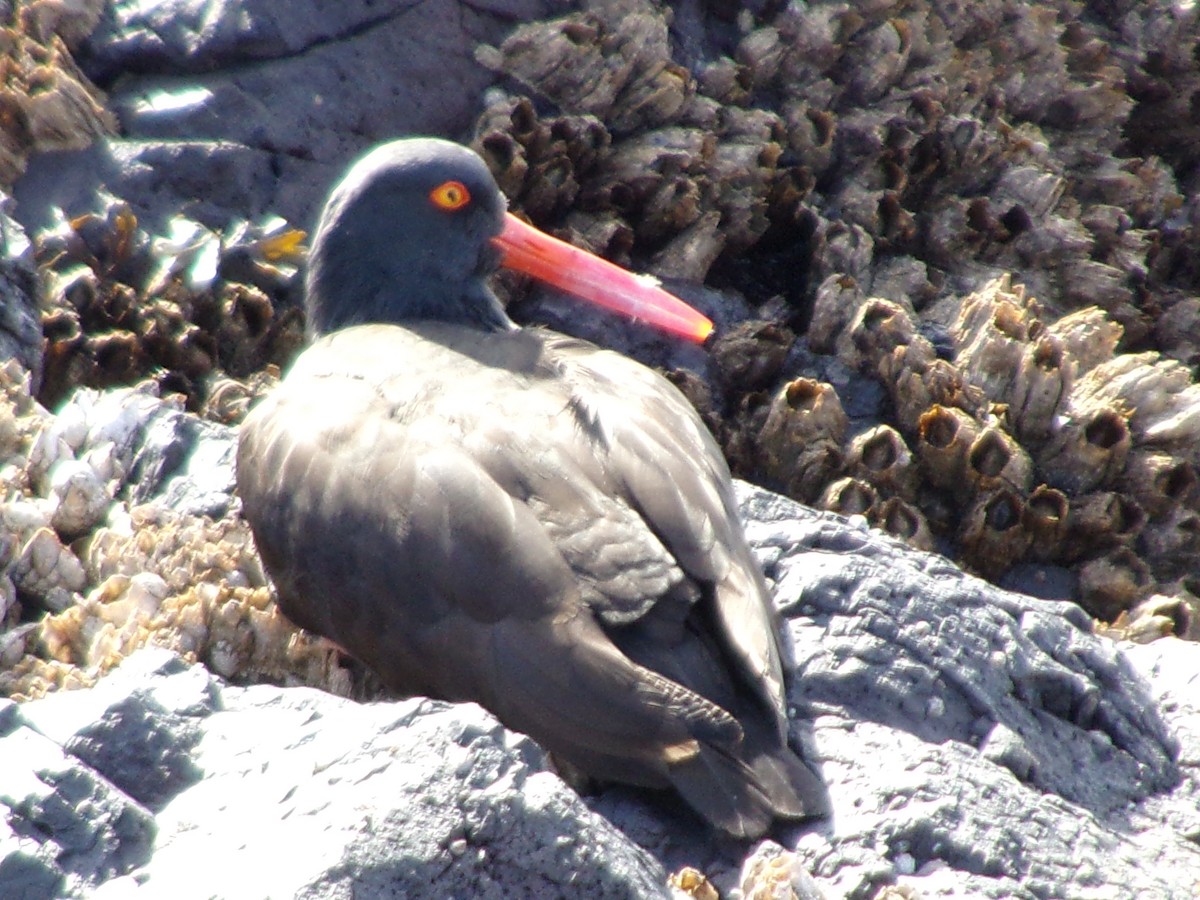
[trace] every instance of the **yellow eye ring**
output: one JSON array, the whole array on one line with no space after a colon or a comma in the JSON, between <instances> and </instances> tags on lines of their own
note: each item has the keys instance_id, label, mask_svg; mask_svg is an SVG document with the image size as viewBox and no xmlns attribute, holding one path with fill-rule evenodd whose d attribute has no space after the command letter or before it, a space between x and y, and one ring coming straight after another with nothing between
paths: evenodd
<instances>
[{"instance_id":1,"label":"yellow eye ring","mask_svg":"<svg viewBox=\"0 0 1200 900\"><path fill-rule=\"evenodd\" d=\"M429 196L434 205L445 211L455 211L467 205L471 199L470 193L466 186L457 180L450 180L439 185L430 192Z\"/></svg>"}]
</instances>

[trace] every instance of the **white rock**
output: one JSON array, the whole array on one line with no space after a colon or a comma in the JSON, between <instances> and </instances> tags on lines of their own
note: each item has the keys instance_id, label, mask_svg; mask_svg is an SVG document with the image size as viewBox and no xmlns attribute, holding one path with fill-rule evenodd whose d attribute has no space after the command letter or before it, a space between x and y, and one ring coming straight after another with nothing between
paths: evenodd
<instances>
[{"instance_id":1,"label":"white rock","mask_svg":"<svg viewBox=\"0 0 1200 900\"><path fill-rule=\"evenodd\" d=\"M171 594L171 589L165 580L158 574L151 572L141 572L131 577L129 588L126 596L141 612L148 616L152 615L157 612L163 600Z\"/></svg>"},{"instance_id":2,"label":"white rock","mask_svg":"<svg viewBox=\"0 0 1200 900\"><path fill-rule=\"evenodd\" d=\"M0 522L7 532L20 535L23 540L34 531L50 526L50 514L46 503L36 500L21 498L15 498L0 505Z\"/></svg>"},{"instance_id":3,"label":"white rock","mask_svg":"<svg viewBox=\"0 0 1200 900\"><path fill-rule=\"evenodd\" d=\"M120 458L116 454L114 445L109 441L101 445L89 448L82 456L82 460L88 464L103 481L112 483L109 491L115 490L117 484L121 482L126 474Z\"/></svg>"},{"instance_id":4,"label":"white rock","mask_svg":"<svg viewBox=\"0 0 1200 900\"><path fill-rule=\"evenodd\" d=\"M63 546L58 536L50 527L38 528L26 542L13 567L12 573L16 585L23 591L45 599L55 587L72 592L82 591L86 583L86 574L82 563L68 548Z\"/></svg>"},{"instance_id":5,"label":"white rock","mask_svg":"<svg viewBox=\"0 0 1200 900\"><path fill-rule=\"evenodd\" d=\"M69 538L86 533L96 526L106 515L111 499L106 482L87 462L70 459L57 462L50 473L50 497L52 504L51 524L59 534Z\"/></svg>"},{"instance_id":6,"label":"white rock","mask_svg":"<svg viewBox=\"0 0 1200 900\"><path fill-rule=\"evenodd\" d=\"M39 430L30 449L27 468L29 480L35 491L44 496L49 492L48 475L52 467L60 461L74 459L74 452L62 434L57 419L50 419Z\"/></svg>"},{"instance_id":7,"label":"white rock","mask_svg":"<svg viewBox=\"0 0 1200 900\"><path fill-rule=\"evenodd\" d=\"M144 384L130 389L106 392L96 403L89 419L89 430L86 441L87 448L98 447L110 441L115 447L118 455L125 453L131 447L144 424L154 410L166 402L155 395L153 384Z\"/></svg>"}]
</instances>

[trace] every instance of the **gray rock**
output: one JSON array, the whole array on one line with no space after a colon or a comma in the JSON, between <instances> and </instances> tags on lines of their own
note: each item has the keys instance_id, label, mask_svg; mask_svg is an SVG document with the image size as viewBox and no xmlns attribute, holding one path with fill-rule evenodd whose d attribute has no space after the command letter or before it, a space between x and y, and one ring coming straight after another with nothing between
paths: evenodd
<instances>
[{"instance_id":1,"label":"gray rock","mask_svg":"<svg viewBox=\"0 0 1200 900\"><path fill-rule=\"evenodd\" d=\"M53 227L62 210L69 217L107 208L114 196L126 201L140 221L155 233L164 233L168 220L181 214L218 230L239 215L254 219L269 210L288 207L287 183L280 180L278 159L270 152L230 142L202 141L152 141L134 138L101 139L84 150L47 152L31 157L24 176L12 187L17 206L14 215L32 233Z\"/></svg>"},{"instance_id":2,"label":"gray rock","mask_svg":"<svg viewBox=\"0 0 1200 900\"><path fill-rule=\"evenodd\" d=\"M313 220L315 209L348 160L368 146L395 136L420 133L468 137L483 93L496 77L473 59L476 44L499 42L516 22L547 14L553 0L493 0L484 4L448 0L327 3L238 0L204 3L179 0L149 4L129 1L109 3L100 25L75 54L85 72L109 93L109 107L119 116L122 138L104 140L83 151L39 154L15 187L21 222L33 231L51 225L56 206L74 215L104 207L103 194L121 197L154 230L178 212L217 229L236 217L254 219L271 211L304 228Z\"/></svg>"},{"instance_id":3,"label":"gray rock","mask_svg":"<svg viewBox=\"0 0 1200 900\"><path fill-rule=\"evenodd\" d=\"M964 573L940 556L922 553L835 515L814 513L763 490L742 490L750 538L774 583L776 600L787 617L799 666L790 691L805 745L819 761L834 804L831 822L800 836L796 848L827 890L864 897L885 882L909 883L925 896L1038 897L1047 896L1182 897L1200 877L1200 771L1197 767L1200 694L1180 686L1200 683L1200 658L1192 645L1171 640L1122 648L1092 633L1080 608L1003 591Z\"/></svg>"},{"instance_id":4,"label":"gray rock","mask_svg":"<svg viewBox=\"0 0 1200 900\"><path fill-rule=\"evenodd\" d=\"M231 509L237 434L228 427L189 415L161 402L143 424L132 461L126 496L134 504L157 498L176 511L192 515L222 516Z\"/></svg>"},{"instance_id":5,"label":"gray rock","mask_svg":"<svg viewBox=\"0 0 1200 900\"><path fill-rule=\"evenodd\" d=\"M6 700L0 708L0 759L4 760L0 804L5 810L5 821L0 828L0 895L9 898L42 898L56 896L82 896L88 889L149 861L156 824L151 813L98 772L79 761L57 740L29 726L26 716L33 706L19 708ZM70 702L90 702L97 692L61 695Z\"/></svg>"},{"instance_id":6,"label":"gray rock","mask_svg":"<svg viewBox=\"0 0 1200 900\"><path fill-rule=\"evenodd\" d=\"M233 506L236 430L185 412L177 404L157 397L148 384L135 388L121 388L103 392L88 388L78 388L62 406L51 432L79 428L85 433L75 452L80 458L109 444L120 474L114 495L132 505L155 500L176 511L190 515L225 516Z\"/></svg>"},{"instance_id":7,"label":"gray rock","mask_svg":"<svg viewBox=\"0 0 1200 900\"><path fill-rule=\"evenodd\" d=\"M308 689L224 686L199 666L188 666L165 651L145 649L94 688L4 709L0 756L7 761L0 796L15 843L0 859L0 896L117 896L478 897L666 897L665 874L651 858L596 814L547 769L543 754L527 739L508 732L479 707L421 700L363 705Z\"/></svg>"},{"instance_id":8,"label":"gray rock","mask_svg":"<svg viewBox=\"0 0 1200 900\"><path fill-rule=\"evenodd\" d=\"M791 635L798 669L790 690L796 738L829 784L833 816L775 834L829 896L867 897L886 884L908 885L925 897L1185 896L1200 875L1200 657L1193 646L1169 638L1144 646L1119 646L1093 635L1076 608L1000 591L934 555L920 553L840 516L816 513L762 490L741 487L749 535L772 580ZM437 896L660 896L667 870L697 865L728 893L750 851L707 832L670 797L611 786L580 801L547 767L537 748L476 708L419 700L361 705L300 688L232 687L156 652L141 652L96 688L0 709L0 801L8 808L0 866L0 896L120 896L139 889L158 895L434 896L423 888L437 877Z\"/></svg>"},{"instance_id":9,"label":"gray rock","mask_svg":"<svg viewBox=\"0 0 1200 900\"><path fill-rule=\"evenodd\" d=\"M22 227L10 216L11 198L0 191L0 360L16 359L32 373L35 387L41 367L41 334L38 283L31 246Z\"/></svg>"}]
</instances>

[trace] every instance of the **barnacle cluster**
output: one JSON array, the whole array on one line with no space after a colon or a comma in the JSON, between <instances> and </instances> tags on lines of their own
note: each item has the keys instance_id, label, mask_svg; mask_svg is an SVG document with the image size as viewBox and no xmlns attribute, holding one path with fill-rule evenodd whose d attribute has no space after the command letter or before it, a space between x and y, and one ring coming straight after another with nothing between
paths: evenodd
<instances>
[{"instance_id":1,"label":"barnacle cluster","mask_svg":"<svg viewBox=\"0 0 1200 900\"><path fill-rule=\"evenodd\" d=\"M634 248L656 274L702 281L719 255L743 252L761 240L775 217L789 217L811 186L811 177L795 167L779 167L787 142L786 125L777 114L750 106L724 103L733 81L732 61L709 79L717 86L704 93L688 70L672 59L667 24L660 9L646 2L594 3L588 12L520 27L500 48L482 48L480 59L539 96L548 97L562 113L541 118L528 96L497 95L477 123L476 147L489 162L504 192L537 223L554 225L594 251L625 261Z\"/></svg>"},{"instance_id":2,"label":"barnacle cluster","mask_svg":"<svg viewBox=\"0 0 1200 900\"><path fill-rule=\"evenodd\" d=\"M181 216L169 222L166 235L148 234L126 203L114 199L105 211L82 215L36 237L35 252L45 286L42 322L45 345L39 399L52 408L77 386L102 387L130 384L144 377L156 377L162 390L182 394L192 411L205 411L215 401L223 420L229 421L228 391L217 391L218 383L229 378L253 382L264 367L284 365L303 343L303 321L293 296L304 234L277 219L254 225L240 220L219 233Z\"/></svg>"},{"instance_id":3,"label":"barnacle cluster","mask_svg":"<svg viewBox=\"0 0 1200 900\"><path fill-rule=\"evenodd\" d=\"M80 389L56 416L49 413L30 395L30 376L12 360L0 368L0 536L0 695L27 699L60 687L88 685L135 649L148 644L167 646L231 679L305 683L347 694L352 685L333 648L293 627L275 608L247 526L238 516L214 518L177 512L160 504L131 504L122 497L135 479L137 437L160 406L178 406L178 398L159 399L154 384L104 393Z\"/></svg>"},{"instance_id":4,"label":"barnacle cluster","mask_svg":"<svg viewBox=\"0 0 1200 900\"><path fill-rule=\"evenodd\" d=\"M0 511L0 618L6 625L15 625L33 597L41 610L62 611L77 602L88 581L83 564L69 543L91 530L106 516L121 466L114 454L112 441L100 441L85 451L82 445L87 436L86 423L56 419L30 396L30 375L11 359L0 367L0 490L4 499Z\"/></svg>"},{"instance_id":5,"label":"barnacle cluster","mask_svg":"<svg viewBox=\"0 0 1200 900\"><path fill-rule=\"evenodd\" d=\"M1183 55L1195 42L1187 17L1165 3L1111 5L1103 12L1085 12L1072 3L1040 4L995 0L970 5L932 2L878 3L865 7L826 2L788 5L756 21L746 9L714 39L719 21L694 22L682 9L671 18L646 0L601 0L568 17L519 27L501 47L482 49L480 59L521 86L517 94L496 93L477 126L476 142L508 194L531 216L618 258L634 250L653 272L701 279L709 271L757 296L810 302L829 279L853 278L863 291L923 305L968 283L1014 271L1056 314L1093 303L1111 313L1134 343L1152 334L1179 359L1195 354L1196 297L1179 290L1161 292L1163 309L1147 308L1139 291L1148 280L1174 281L1188 263L1184 187L1164 159L1127 150L1121 131L1137 107L1128 85L1136 75L1145 94L1176 96L1177 71L1157 77L1133 35L1157 38ZM1189 139L1176 128L1181 156Z\"/></svg>"},{"instance_id":6,"label":"barnacle cluster","mask_svg":"<svg viewBox=\"0 0 1200 900\"><path fill-rule=\"evenodd\" d=\"M1200 549L1200 491L1196 489L1197 368L1200 364L1200 275L1193 260L1200 199L1194 155L1195 113L1187 103L1200 83L1196 11L1170 3L1034 4L1012 0L788 4L699 16L684 7L669 13L644 0L596 0L570 16L524 26L479 58L510 80L478 121L476 143L510 195L533 219L599 251L657 272L735 288L757 306L757 318L717 337L708 379L677 371L672 377L715 428L736 471L828 508L863 516L919 547L942 549L985 576L1050 596L1072 597L1121 633L1200 635L1194 559Z\"/></svg>"},{"instance_id":7,"label":"barnacle cluster","mask_svg":"<svg viewBox=\"0 0 1200 900\"><path fill-rule=\"evenodd\" d=\"M248 529L240 519L230 517L218 522L207 518L173 513L154 506L133 507L124 523L99 529L90 539L83 554L89 583L96 585L74 604L39 621L36 636L43 652L26 657L0 676L0 693L25 699L71 683L87 683L106 672L137 648L148 645L169 647L190 661L201 661L214 672L233 679L311 684L347 695L351 683L333 648L295 628L277 611L263 577Z\"/></svg>"},{"instance_id":8,"label":"barnacle cluster","mask_svg":"<svg viewBox=\"0 0 1200 900\"><path fill-rule=\"evenodd\" d=\"M1195 560L1200 552L1200 387L1185 365L1156 351L1118 353L1122 327L1093 306L1048 322L1035 298L1003 276L964 298L949 333L954 352L946 359L918 332L910 309L882 298L862 298L837 339L838 357L877 377L889 392L897 426L878 426L845 441L844 413L831 428L820 401L828 402L833 388L800 378L783 386L773 399L768 423L788 422L763 434L768 468L794 476L791 462L803 465L808 457L777 445L797 434L816 431L811 445L825 447L844 486L836 499L823 494L825 506L864 514L896 534L936 532L949 538L955 555L982 574L998 579L1022 561L1070 567L1078 579L1077 598L1099 619L1110 622L1160 595L1144 612L1170 632L1195 633ZM901 528L886 519L902 503L908 513Z\"/></svg>"},{"instance_id":9,"label":"barnacle cluster","mask_svg":"<svg viewBox=\"0 0 1200 900\"><path fill-rule=\"evenodd\" d=\"M772 900L770 898L811 896L820 892L814 880L796 853L769 840L759 845L743 863L739 880L740 895L747 900Z\"/></svg>"},{"instance_id":10,"label":"barnacle cluster","mask_svg":"<svg viewBox=\"0 0 1200 900\"><path fill-rule=\"evenodd\" d=\"M104 107L102 94L75 65L68 49L92 31L99 19L105 4L100 0L81 0L69 4L50 0L19 0L8 6L11 20L0 26L0 185L10 185L23 171L29 154L58 149L78 149L88 146L96 137L116 133L116 118Z\"/></svg>"}]
</instances>

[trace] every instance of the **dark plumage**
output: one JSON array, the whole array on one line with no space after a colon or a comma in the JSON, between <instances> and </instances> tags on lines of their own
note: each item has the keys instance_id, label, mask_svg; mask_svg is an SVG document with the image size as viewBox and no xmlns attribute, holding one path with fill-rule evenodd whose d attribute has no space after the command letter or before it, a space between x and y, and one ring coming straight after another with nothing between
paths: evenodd
<instances>
[{"instance_id":1,"label":"dark plumage","mask_svg":"<svg viewBox=\"0 0 1200 900\"><path fill-rule=\"evenodd\" d=\"M238 451L238 487L258 546L288 618L331 639L375 670L396 692L478 702L566 761L599 778L676 790L705 818L734 836L757 837L777 817L798 818L825 810L821 783L788 747L779 644L763 581L738 525L728 470L716 445L684 398L660 376L627 358L545 330L515 328L486 284L502 255L493 240L505 227L505 203L481 159L458 145L423 138L382 145L354 166L330 198L314 238L306 303L315 340L277 390L246 419ZM471 201L452 211L431 202L432 192L448 183L466 187Z\"/></svg>"}]
</instances>

